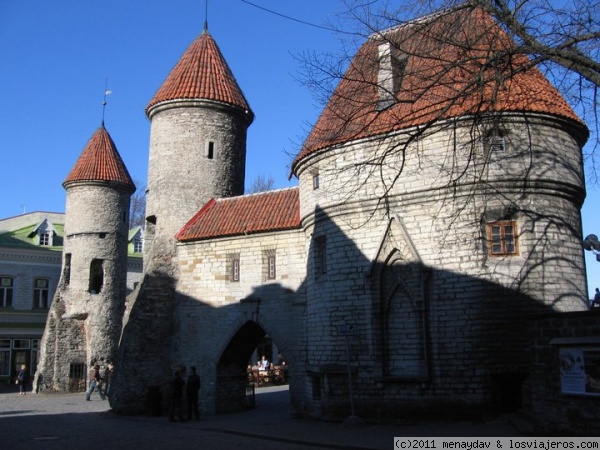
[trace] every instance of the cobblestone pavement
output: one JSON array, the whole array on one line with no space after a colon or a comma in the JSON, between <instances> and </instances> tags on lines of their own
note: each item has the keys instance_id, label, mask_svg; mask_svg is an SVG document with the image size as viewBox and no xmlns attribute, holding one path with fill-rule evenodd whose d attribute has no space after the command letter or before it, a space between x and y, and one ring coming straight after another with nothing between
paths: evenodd
<instances>
[{"instance_id":1,"label":"cobblestone pavement","mask_svg":"<svg viewBox=\"0 0 600 450\"><path fill-rule=\"evenodd\" d=\"M122 449L144 450L180 448L226 450L234 449L287 450L312 449L392 449L395 436L429 437L434 436L486 436L495 437L520 435L505 416L486 422L435 422L389 425L368 425L358 428L346 428L340 424L290 418L287 386L257 389L256 408L247 412L207 417L194 421L170 423L167 417L121 416L111 413L108 402L93 394L92 401L85 401L84 394L30 394L20 397L16 392L0 393L0 448L4 450L26 450L33 449L64 450L94 448L99 450Z\"/></svg>"}]
</instances>

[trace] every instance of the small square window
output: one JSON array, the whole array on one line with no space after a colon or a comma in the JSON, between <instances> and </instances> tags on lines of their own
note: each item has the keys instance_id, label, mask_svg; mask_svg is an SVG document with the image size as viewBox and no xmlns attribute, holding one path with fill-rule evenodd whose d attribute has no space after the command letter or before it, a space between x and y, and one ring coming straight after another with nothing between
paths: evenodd
<instances>
[{"instance_id":1,"label":"small square window","mask_svg":"<svg viewBox=\"0 0 600 450\"><path fill-rule=\"evenodd\" d=\"M134 253L142 253L143 251L143 240L141 239L134 239L133 242L133 249Z\"/></svg>"},{"instance_id":2,"label":"small square window","mask_svg":"<svg viewBox=\"0 0 600 450\"><path fill-rule=\"evenodd\" d=\"M487 232L489 255L513 255L518 254L518 247L517 224L513 221L503 221L501 222L495 222L487 225Z\"/></svg>"},{"instance_id":3,"label":"small square window","mask_svg":"<svg viewBox=\"0 0 600 450\"><path fill-rule=\"evenodd\" d=\"M506 149L506 145L504 136L497 135L493 135L488 137L487 142L488 148L490 152L504 153Z\"/></svg>"},{"instance_id":4,"label":"small square window","mask_svg":"<svg viewBox=\"0 0 600 450\"><path fill-rule=\"evenodd\" d=\"M13 342L13 349L29 349L30 347L30 340L28 339L15 339Z\"/></svg>"},{"instance_id":5,"label":"small square window","mask_svg":"<svg viewBox=\"0 0 600 450\"><path fill-rule=\"evenodd\" d=\"M507 152L507 141L506 137L509 133L503 128L497 128L497 127L489 130L485 133L482 139L483 146L485 154L499 154L501 155Z\"/></svg>"},{"instance_id":6,"label":"small square window","mask_svg":"<svg viewBox=\"0 0 600 450\"><path fill-rule=\"evenodd\" d=\"M50 233L46 232L39 235L39 245L42 246L50 246L51 244L51 237Z\"/></svg>"}]
</instances>

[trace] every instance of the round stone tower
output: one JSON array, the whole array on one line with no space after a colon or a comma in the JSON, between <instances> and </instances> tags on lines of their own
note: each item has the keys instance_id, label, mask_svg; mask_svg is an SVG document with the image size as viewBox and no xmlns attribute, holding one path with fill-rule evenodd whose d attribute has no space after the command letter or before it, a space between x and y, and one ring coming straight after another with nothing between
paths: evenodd
<instances>
[{"instance_id":1,"label":"round stone tower","mask_svg":"<svg viewBox=\"0 0 600 450\"><path fill-rule=\"evenodd\" d=\"M210 198L243 195L244 188L247 129L254 117L244 96L217 45L205 27L203 33L191 44L147 106L146 113L151 123L146 210L147 226L145 238L147 250L155 236L162 235L170 239Z\"/></svg>"},{"instance_id":2,"label":"round stone tower","mask_svg":"<svg viewBox=\"0 0 600 450\"><path fill-rule=\"evenodd\" d=\"M38 389L65 390L81 389L85 382L85 368L96 362L115 360L124 314L126 290L128 229L130 197L135 187L110 135L102 124L90 139L73 168L63 183L66 196L62 274L50 311L41 345L40 361L34 383Z\"/></svg>"},{"instance_id":3,"label":"round stone tower","mask_svg":"<svg viewBox=\"0 0 600 450\"><path fill-rule=\"evenodd\" d=\"M101 359L114 359L120 334L126 294L127 254L130 196L135 191L135 187L110 135L103 124L91 138L63 184L66 191L66 205L63 258L63 273L60 286L62 301L65 307L64 319L85 320L85 345L88 364Z\"/></svg>"}]
</instances>

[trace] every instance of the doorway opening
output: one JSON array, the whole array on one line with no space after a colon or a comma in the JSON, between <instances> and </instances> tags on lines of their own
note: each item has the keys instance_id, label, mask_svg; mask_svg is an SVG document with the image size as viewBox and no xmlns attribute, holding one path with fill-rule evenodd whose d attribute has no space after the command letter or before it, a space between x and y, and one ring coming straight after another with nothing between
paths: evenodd
<instances>
[{"instance_id":1,"label":"doorway opening","mask_svg":"<svg viewBox=\"0 0 600 450\"><path fill-rule=\"evenodd\" d=\"M255 322L249 321L241 326L232 338L220 357L217 368L217 377L215 407L215 413L218 414L241 411L253 408L255 404L255 388L276 384L283 384L287 382L287 369L283 355L283 349L279 349L262 327ZM268 362L265 368L259 370L258 365L263 356ZM285 376L281 367L282 362L285 367Z\"/></svg>"}]
</instances>

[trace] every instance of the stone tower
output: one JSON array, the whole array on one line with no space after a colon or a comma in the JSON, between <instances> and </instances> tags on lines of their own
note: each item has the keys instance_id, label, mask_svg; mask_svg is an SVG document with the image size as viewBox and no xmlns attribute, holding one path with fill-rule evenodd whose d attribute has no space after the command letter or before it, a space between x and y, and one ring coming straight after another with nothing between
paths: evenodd
<instances>
[{"instance_id":1,"label":"stone tower","mask_svg":"<svg viewBox=\"0 0 600 450\"><path fill-rule=\"evenodd\" d=\"M216 43L205 26L204 30L192 43L171 71L146 108L146 113L151 122L146 208L146 223L144 253L144 279L129 301L117 361L117 374L111 390L111 405L116 411L137 412L144 410L148 387L153 386L167 386L171 376L171 369L179 363L172 358L178 344L172 340L176 329L175 312L180 299L176 288L180 277L175 235L210 199L242 195L244 189L247 127L252 123L254 116L243 94ZM119 373L128 373L128 379L119 378Z\"/></svg>"},{"instance_id":2,"label":"stone tower","mask_svg":"<svg viewBox=\"0 0 600 450\"><path fill-rule=\"evenodd\" d=\"M147 220L146 241L151 240L154 235L173 236L211 197L219 198L243 194L244 188L247 128L253 120L253 114L231 71L214 40L205 28L203 32L188 48L149 103L145 111L151 123L146 214Z\"/></svg>"},{"instance_id":3,"label":"stone tower","mask_svg":"<svg viewBox=\"0 0 600 450\"><path fill-rule=\"evenodd\" d=\"M72 384L77 374L96 361L115 359L121 329L126 295L127 247L130 196L135 191L135 187L111 137L102 124L89 141L63 184L66 191L66 205L62 275L51 309L42 343L39 369L36 378L37 387L58 390L76 389Z\"/></svg>"}]
</instances>

